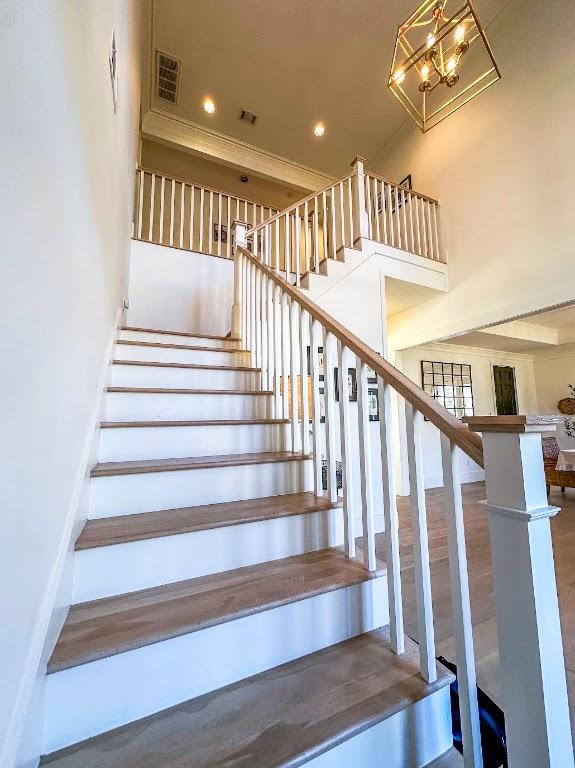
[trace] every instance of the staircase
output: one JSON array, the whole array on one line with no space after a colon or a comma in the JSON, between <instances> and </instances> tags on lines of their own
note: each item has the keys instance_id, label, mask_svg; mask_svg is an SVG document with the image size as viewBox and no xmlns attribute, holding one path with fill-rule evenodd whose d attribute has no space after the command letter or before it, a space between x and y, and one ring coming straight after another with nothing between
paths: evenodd
<instances>
[{"instance_id":1,"label":"staircase","mask_svg":"<svg viewBox=\"0 0 575 768\"><path fill-rule=\"evenodd\" d=\"M398 657L389 647L386 564L367 571L361 560L344 555L341 501L314 492L311 455L290 450L289 419L270 417L272 394L261 387L261 372L236 337L218 338L123 327L117 343L100 435L99 462L91 471L90 517L75 544L74 601L47 666L44 764L57 768L192 765L196 768L212 766L378 765L383 753L389 766L424 766L451 748L448 695L452 675L438 665L436 681L428 685L419 675L416 644L408 640L406 653Z\"/></svg>"},{"instance_id":2,"label":"staircase","mask_svg":"<svg viewBox=\"0 0 575 768\"><path fill-rule=\"evenodd\" d=\"M393 238L400 236L428 249L417 258L433 259L438 240L436 209L425 207L365 174L358 160L352 175L279 215L252 204L252 225L235 220L232 334L220 336L123 326L117 341L99 436L99 462L91 469L89 518L75 543L73 602L49 660L45 685L44 764L56 768L294 768L305 764L319 768L450 768L464 764L451 747L450 674L436 659L421 433L425 417L440 431L449 565L462 737L466 768L483 767L458 451L485 467L500 659L510 768L570 768L574 766L549 520L558 510L547 503L541 449L542 422L525 417L475 417L465 425L301 291L306 273L317 273L366 236ZM206 194L181 186L179 219L174 219L176 184L172 182L168 245L208 242L210 256L223 257L223 234L230 255L230 218L241 202L210 191L206 231ZM416 641L405 636L394 470L393 427L398 407L403 409L409 474ZM152 176L148 220L143 228L143 171L140 175L135 235L164 243L164 180L161 184L158 227ZM376 551L375 493L383 503L384 547ZM372 450L372 415L378 423L378 452ZM373 484L377 463L382 483Z\"/></svg>"}]
</instances>

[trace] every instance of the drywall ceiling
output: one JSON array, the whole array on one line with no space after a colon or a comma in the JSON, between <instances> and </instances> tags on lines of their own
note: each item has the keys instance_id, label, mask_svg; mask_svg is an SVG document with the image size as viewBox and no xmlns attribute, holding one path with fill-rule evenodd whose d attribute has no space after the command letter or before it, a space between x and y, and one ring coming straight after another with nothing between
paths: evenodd
<instances>
[{"instance_id":1,"label":"drywall ceiling","mask_svg":"<svg viewBox=\"0 0 575 768\"><path fill-rule=\"evenodd\" d=\"M575 304L531 315L519 320L493 326L487 329L472 332L445 340L445 343L487 349L493 349L502 351L527 353L564 344L575 342Z\"/></svg>"},{"instance_id":2,"label":"drywall ceiling","mask_svg":"<svg viewBox=\"0 0 575 768\"><path fill-rule=\"evenodd\" d=\"M335 176L344 174L356 153L370 160L406 120L406 113L386 87L397 27L418 4L399 0L211 0L154 0L152 47L182 60L177 106L154 98L151 105L171 114ZM484 24L488 24L505 4L507 0L476 0ZM243 107L259 116L254 127L239 121L236 116ZM203 98L209 95L218 106L215 115L207 115L202 109ZM313 125L321 120L327 129L322 140L312 136Z\"/></svg>"}]
</instances>

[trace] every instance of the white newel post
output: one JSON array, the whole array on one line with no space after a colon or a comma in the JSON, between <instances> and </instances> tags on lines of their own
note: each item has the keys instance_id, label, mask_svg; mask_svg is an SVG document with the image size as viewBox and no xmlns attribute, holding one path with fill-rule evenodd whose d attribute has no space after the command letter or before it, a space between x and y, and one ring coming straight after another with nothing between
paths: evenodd
<instances>
[{"instance_id":1,"label":"white newel post","mask_svg":"<svg viewBox=\"0 0 575 768\"><path fill-rule=\"evenodd\" d=\"M360 237L369 238L369 220L366 206L365 183L365 174L364 167L365 159L360 156L356 156L352 162L351 165L355 172L356 178L356 184L354 200L353 220L354 234L354 244Z\"/></svg>"},{"instance_id":2,"label":"white newel post","mask_svg":"<svg viewBox=\"0 0 575 768\"><path fill-rule=\"evenodd\" d=\"M241 314L242 300L241 289L242 291L241 279L242 269L241 269L243 257L238 248L240 246L247 249L247 233L249 226L247 223L235 220L233 226L235 247L234 254L234 301L232 309L232 322L231 333L234 338L241 338Z\"/></svg>"},{"instance_id":3,"label":"white newel post","mask_svg":"<svg viewBox=\"0 0 575 768\"><path fill-rule=\"evenodd\" d=\"M516 416L512 417L473 417L466 420L472 430L482 432L485 464L487 497L485 504L488 513L496 606L502 687L510 768L573 768L574 764L564 660L551 535L550 520L560 509L548 505L540 433L554 430L557 418Z\"/></svg>"}]
</instances>

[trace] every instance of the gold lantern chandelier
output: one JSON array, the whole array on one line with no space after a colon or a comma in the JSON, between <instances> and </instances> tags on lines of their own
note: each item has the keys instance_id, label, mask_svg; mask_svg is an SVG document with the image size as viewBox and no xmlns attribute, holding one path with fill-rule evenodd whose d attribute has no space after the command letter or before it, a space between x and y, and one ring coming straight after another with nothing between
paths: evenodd
<instances>
[{"instance_id":1,"label":"gold lantern chandelier","mask_svg":"<svg viewBox=\"0 0 575 768\"><path fill-rule=\"evenodd\" d=\"M446 0L427 0L398 28L388 86L424 132L433 127L498 80L501 76L478 16L470 0L463 3ZM448 16L447 5L452 6Z\"/></svg>"}]
</instances>

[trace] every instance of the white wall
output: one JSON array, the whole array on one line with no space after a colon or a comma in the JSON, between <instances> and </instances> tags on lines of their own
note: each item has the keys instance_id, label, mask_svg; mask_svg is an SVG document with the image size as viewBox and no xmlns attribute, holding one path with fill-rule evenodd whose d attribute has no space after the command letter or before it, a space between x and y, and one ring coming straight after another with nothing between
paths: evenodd
<instances>
[{"instance_id":1,"label":"white wall","mask_svg":"<svg viewBox=\"0 0 575 768\"><path fill-rule=\"evenodd\" d=\"M231 328L231 310L233 302L234 261L229 259L141 242L133 241L131 250L129 295L130 305L127 317L130 326L227 336Z\"/></svg>"},{"instance_id":2,"label":"white wall","mask_svg":"<svg viewBox=\"0 0 575 768\"><path fill-rule=\"evenodd\" d=\"M461 363L471 364L471 373L475 415L494 415L496 411L492 369L493 365L510 366L514 368L516 381L518 413L536 413L537 403L533 362L530 355L516 354L444 344L429 344L402 351L400 358L400 366L403 372L419 386L421 386L421 360ZM424 422L423 447L425 483L426 487L436 487L444 485L441 460L440 431L430 422ZM483 470L464 454L460 451L460 468L463 482L471 482L483 479L484 475Z\"/></svg>"},{"instance_id":3,"label":"white wall","mask_svg":"<svg viewBox=\"0 0 575 768\"><path fill-rule=\"evenodd\" d=\"M560 414L557 405L560 399L571 396L568 385L575 385L575 344L566 344L550 350L542 350L534 353L534 371L537 394L537 406L539 414ZM558 428L556 435L560 446L566 448L575 448L575 439L567 437L563 428Z\"/></svg>"},{"instance_id":4,"label":"white wall","mask_svg":"<svg viewBox=\"0 0 575 768\"><path fill-rule=\"evenodd\" d=\"M575 158L572 127L575 120L575 51L571 34L575 26L575 2L559 0L542 5L538 0L513 0L486 30L503 76L501 80L425 135L409 120L393 141L368 166L390 178L399 180L411 172L414 188L441 200L442 222L448 251L450 292L420 307L395 316L390 323L391 346L403 348L490 324L569 300L575 296L575 272L573 268L572 205Z\"/></svg>"},{"instance_id":5,"label":"white wall","mask_svg":"<svg viewBox=\"0 0 575 768\"><path fill-rule=\"evenodd\" d=\"M1 419L0 446L2 526L0 544L0 614L3 618L0 636L0 766L12 766L35 681L48 624L53 613L83 478L106 353L121 303L128 254L139 107L139 15L144 5L133 0L101 0L92 3L73 0L29 0L3 3L0 13L0 47L3 53L1 144L3 151L0 201L2 278L0 282L0 351L4 362L0 386ZM108 58L113 28L116 32L119 73L119 107L116 115L113 110ZM33 728L29 729L20 755L34 757ZM39 713L33 716L37 731L41 725Z\"/></svg>"}]
</instances>

